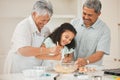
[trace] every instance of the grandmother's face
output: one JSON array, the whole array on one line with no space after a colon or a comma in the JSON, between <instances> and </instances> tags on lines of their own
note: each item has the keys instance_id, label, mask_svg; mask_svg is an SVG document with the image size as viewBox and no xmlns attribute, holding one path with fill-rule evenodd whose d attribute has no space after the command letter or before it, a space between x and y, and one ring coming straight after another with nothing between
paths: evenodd
<instances>
[{"instance_id":1,"label":"grandmother's face","mask_svg":"<svg viewBox=\"0 0 120 80\"><path fill-rule=\"evenodd\" d=\"M50 19L50 16L48 14L44 15L38 15L37 13L33 13L33 18L35 22L36 26L37 26L39 31L44 27L44 25L48 23Z\"/></svg>"}]
</instances>

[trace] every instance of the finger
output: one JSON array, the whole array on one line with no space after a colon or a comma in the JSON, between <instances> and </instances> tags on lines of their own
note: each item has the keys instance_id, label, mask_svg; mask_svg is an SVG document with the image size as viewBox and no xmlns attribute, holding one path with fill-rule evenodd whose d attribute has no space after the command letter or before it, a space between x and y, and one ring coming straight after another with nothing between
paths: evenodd
<instances>
[{"instance_id":1,"label":"finger","mask_svg":"<svg viewBox=\"0 0 120 80\"><path fill-rule=\"evenodd\" d=\"M57 40L57 47L59 45Z\"/></svg>"},{"instance_id":2,"label":"finger","mask_svg":"<svg viewBox=\"0 0 120 80\"><path fill-rule=\"evenodd\" d=\"M75 65L79 64L78 63L78 61L75 61Z\"/></svg>"}]
</instances>

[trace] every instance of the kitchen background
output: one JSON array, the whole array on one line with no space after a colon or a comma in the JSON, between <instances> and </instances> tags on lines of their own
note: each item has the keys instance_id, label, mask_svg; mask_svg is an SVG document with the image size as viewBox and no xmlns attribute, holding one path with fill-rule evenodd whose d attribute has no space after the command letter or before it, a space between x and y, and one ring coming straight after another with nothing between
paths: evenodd
<instances>
[{"instance_id":1,"label":"kitchen background","mask_svg":"<svg viewBox=\"0 0 120 80\"><path fill-rule=\"evenodd\" d=\"M31 12L32 6L35 1L36 0L0 0L0 74L2 73L3 69L4 61L8 52L10 48L10 42L14 29L16 26L16 24L26 17L29 16L30 12ZM111 42L110 55L106 55L104 58L104 60L103 65L108 68L113 68L120 67L120 0L101 0L103 7L102 5L102 10L101 19L105 21L111 30ZM53 4L54 14L51 20L48 24L48 27L49 25L51 31L52 31L58 26L62 23L65 22L70 22L70 20L76 17L80 17L81 16L82 4L85 1L83 0L51 0L52 4Z\"/></svg>"}]
</instances>

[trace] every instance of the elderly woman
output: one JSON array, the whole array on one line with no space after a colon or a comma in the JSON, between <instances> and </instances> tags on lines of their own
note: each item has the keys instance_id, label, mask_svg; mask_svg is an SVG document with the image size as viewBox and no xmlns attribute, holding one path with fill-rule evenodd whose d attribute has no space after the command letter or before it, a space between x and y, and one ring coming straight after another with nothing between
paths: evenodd
<instances>
[{"instance_id":1,"label":"elderly woman","mask_svg":"<svg viewBox=\"0 0 120 80\"><path fill-rule=\"evenodd\" d=\"M33 66L37 66L41 65L42 60L38 60L35 56L39 56L38 55L42 57L43 56L52 52L56 53L56 56L59 49L59 48L54 47L52 48L48 48L40 47L44 39L44 38L48 36L50 32L50 30L45 26L44 25L48 23L53 13L53 11L51 3L47 0L39 0L38 2L37 0L33 7L33 9L31 15L27 18L26 18L18 24L13 35L12 40L11 48L9 52L5 63L4 72L6 73L10 73L21 72L25 69L29 69L35 67ZM41 58L43 59L45 57Z\"/></svg>"}]
</instances>

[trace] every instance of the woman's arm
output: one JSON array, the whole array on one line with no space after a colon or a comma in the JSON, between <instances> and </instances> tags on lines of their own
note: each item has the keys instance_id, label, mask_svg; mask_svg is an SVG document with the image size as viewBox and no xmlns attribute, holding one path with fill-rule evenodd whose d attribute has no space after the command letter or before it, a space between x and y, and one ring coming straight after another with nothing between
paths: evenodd
<instances>
[{"instance_id":1,"label":"woman's arm","mask_svg":"<svg viewBox=\"0 0 120 80\"><path fill-rule=\"evenodd\" d=\"M20 53L22 55L27 57L32 56L42 55L49 54L50 53L50 49L48 48L41 47L37 47L25 46L27 47L23 47L18 49L18 53Z\"/></svg>"},{"instance_id":2,"label":"woman's arm","mask_svg":"<svg viewBox=\"0 0 120 80\"><path fill-rule=\"evenodd\" d=\"M51 53L55 53L53 54L58 55L58 52L60 52L60 47L57 46L49 48L46 48L44 44L40 47L34 47L28 46L20 48L18 51L20 54L27 57L32 56L40 56L49 55Z\"/></svg>"},{"instance_id":3,"label":"woman's arm","mask_svg":"<svg viewBox=\"0 0 120 80\"><path fill-rule=\"evenodd\" d=\"M57 46L55 48L53 47L54 48L49 48L49 53L47 54L42 53L41 55L37 55L36 58L40 59L49 60L60 60L61 59L61 55L60 50L61 48ZM41 47L46 48L46 47L43 43ZM54 55L49 55L51 53ZM42 49L42 51L43 51L43 50Z\"/></svg>"},{"instance_id":4,"label":"woman's arm","mask_svg":"<svg viewBox=\"0 0 120 80\"><path fill-rule=\"evenodd\" d=\"M61 54L57 54L59 55L52 56L48 55L44 55L40 56L40 55L35 57L38 59L49 60L61 60Z\"/></svg>"}]
</instances>

